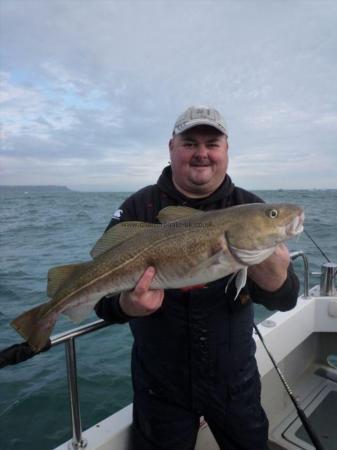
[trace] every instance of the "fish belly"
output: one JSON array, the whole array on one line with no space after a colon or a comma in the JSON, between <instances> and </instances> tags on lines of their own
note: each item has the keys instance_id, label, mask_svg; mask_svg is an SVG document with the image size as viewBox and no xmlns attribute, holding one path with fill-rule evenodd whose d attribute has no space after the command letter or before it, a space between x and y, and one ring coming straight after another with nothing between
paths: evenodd
<instances>
[{"instance_id":1,"label":"fish belly","mask_svg":"<svg viewBox=\"0 0 337 450\"><path fill-rule=\"evenodd\" d=\"M204 284L224 277L239 270L244 266L239 264L231 255L228 251L221 250L196 266L192 267L189 267L184 264L177 264L176 266L160 268L159 269L150 287L154 289L163 288L180 288L200 284Z\"/></svg>"},{"instance_id":2,"label":"fish belly","mask_svg":"<svg viewBox=\"0 0 337 450\"><path fill-rule=\"evenodd\" d=\"M132 289L136 284L142 273L143 272L139 270L131 276L118 276L118 274L110 277L108 276L101 280L95 282L91 285L84 288L77 294L68 299L62 306L60 312L68 317L73 321L79 323L88 317L97 303L104 297L118 294L124 291Z\"/></svg>"}]
</instances>

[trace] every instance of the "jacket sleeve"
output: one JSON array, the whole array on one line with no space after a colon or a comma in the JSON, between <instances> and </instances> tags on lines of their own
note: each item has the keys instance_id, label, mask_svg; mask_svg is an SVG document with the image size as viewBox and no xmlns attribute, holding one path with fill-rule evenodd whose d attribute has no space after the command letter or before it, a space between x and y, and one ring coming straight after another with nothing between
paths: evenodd
<instances>
[{"instance_id":1,"label":"jacket sleeve","mask_svg":"<svg viewBox=\"0 0 337 450\"><path fill-rule=\"evenodd\" d=\"M120 306L119 299L119 295L115 295L113 296L105 296L98 302L94 308L95 312L98 317L103 319L107 322L112 323L116 323L120 324L128 322L132 318L123 312Z\"/></svg>"},{"instance_id":2,"label":"jacket sleeve","mask_svg":"<svg viewBox=\"0 0 337 450\"><path fill-rule=\"evenodd\" d=\"M105 296L96 304L94 308L95 312L98 317L103 319L108 322L121 324L129 321L131 317L124 313L120 306L119 300L120 294L117 295ZM124 201L118 210L118 218L114 216L111 220L108 226L105 231L106 231L121 222L131 220L135 220L135 216L133 212L133 202L131 197L130 197Z\"/></svg>"},{"instance_id":3,"label":"jacket sleeve","mask_svg":"<svg viewBox=\"0 0 337 450\"><path fill-rule=\"evenodd\" d=\"M272 292L263 290L258 285L248 278L248 287L251 299L256 303L264 305L267 309L272 310L286 311L295 307L299 293L300 283L294 271L292 264L290 264L288 270L288 275L283 285L276 291Z\"/></svg>"}]
</instances>

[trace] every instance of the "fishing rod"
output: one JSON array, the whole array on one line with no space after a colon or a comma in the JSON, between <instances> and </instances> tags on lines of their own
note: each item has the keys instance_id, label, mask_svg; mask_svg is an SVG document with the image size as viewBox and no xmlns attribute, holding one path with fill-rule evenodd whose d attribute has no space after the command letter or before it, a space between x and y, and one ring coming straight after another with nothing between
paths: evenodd
<instances>
[{"instance_id":1,"label":"fishing rod","mask_svg":"<svg viewBox=\"0 0 337 450\"><path fill-rule=\"evenodd\" d=\"M316 247L321 253L325 259L329 262L331 262L327 255L325 253L314 240L306 230L304 229L303 231Z\"/></svg>"},{"instance_id":2,"label":"fishing rod","mask_svg":"<svg viewBox=\"0 0 337 450\"><path fill-rule=\"evenodd\" d=\"M34 352L29 346L28 342L24 342L17 344L15 344L5 349L0 350L0 369L8 365L14 365L20 363L29 359L43 352L48 351L51 347L51 343L50 338L45 347L38 352Z\"/></svg>"},{"instance_id":3,"label":"fishing rod","mask_svg":"<svg viewBox=\"0 0 337 450\"><path fill-rule=\"evenodd\" d=\"M300 406L288 384L285 378L270 351L265 343L264 339L257 326L254 322L253 324L254 328L262 344L272 363L278 374L280 379L286 390L295 408L300 419L316 450L325 450L317 435L310 424L308 419L303 410Z\"/></svg>"}]
</instances>

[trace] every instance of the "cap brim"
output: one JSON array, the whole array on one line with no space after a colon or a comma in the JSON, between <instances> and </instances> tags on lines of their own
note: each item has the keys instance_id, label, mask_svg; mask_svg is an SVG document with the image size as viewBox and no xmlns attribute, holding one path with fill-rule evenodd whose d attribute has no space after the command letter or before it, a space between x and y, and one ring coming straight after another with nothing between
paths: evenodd
<instances>
[{"instance_id":1,"label":"cap brim","mask_svg":"<svg viewBox=\"0 0 337 450\"><path fill-rule=\"evenodd\" d=\"M205 119L197 119L185 124L182 126L177 127L173 130L173 134L176 135L180 134L192 128L199 126L209 126L216 129L228 137L228 133L226 129L220 124L214 123L214 121L212 121Z\"/></svg>"}]
</instances>

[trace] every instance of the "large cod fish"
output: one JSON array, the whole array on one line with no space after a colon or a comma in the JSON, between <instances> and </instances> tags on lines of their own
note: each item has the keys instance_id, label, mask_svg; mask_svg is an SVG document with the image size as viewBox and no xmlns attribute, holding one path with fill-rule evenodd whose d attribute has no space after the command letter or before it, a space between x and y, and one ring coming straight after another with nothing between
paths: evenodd
<instances>
[{"instance_id":1,"label":"large cod fish","mask_svg":"<svg viewBox=\"0 0 337 450\"><path fill-rule=\"evenodd\" d=\"M47 343L55 323L61 313L66 315L75 322L83 321L91 312L97 302L105 295L116 294L133 289L147 267L154 266L157 272L150 288L180 288L207 283L231 274L237 274L236 283L238 293L246 281L247 267L261 262L272 254L276 245L302 232L304 216L303 210L298 206L290 204L271 204L255 203L206 212L184 207L168 207L161 210L158 216L159 224L149 224L141 222L123 222L108 230L95 245L91 252L92 260L87 262L56 267L49 270L48 275L47 295L51 300L22 314L12 321L11 325L27 340L34 352L40 351Z\"/></svg>"}]
</instances>

